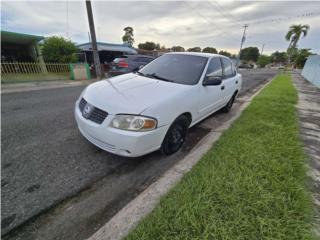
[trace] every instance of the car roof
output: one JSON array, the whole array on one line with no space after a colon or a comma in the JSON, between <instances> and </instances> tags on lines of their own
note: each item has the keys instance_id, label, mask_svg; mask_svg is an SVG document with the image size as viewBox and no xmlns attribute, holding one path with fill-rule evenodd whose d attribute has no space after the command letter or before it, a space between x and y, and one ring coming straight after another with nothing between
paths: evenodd
<instances>
[{"instance_id":1,"label":"car roof","mask_svg":"<svg viewBox=\"0 0 320 240\"><path fill-rule=\"evenodd\" d=\"M223 57L227 58L228 57L218 54L207 53L201 52L172 52L168 53L165 54L179 54L184 55L199 56L210 58L215 57Z\"/></svg>"}]
</instances>

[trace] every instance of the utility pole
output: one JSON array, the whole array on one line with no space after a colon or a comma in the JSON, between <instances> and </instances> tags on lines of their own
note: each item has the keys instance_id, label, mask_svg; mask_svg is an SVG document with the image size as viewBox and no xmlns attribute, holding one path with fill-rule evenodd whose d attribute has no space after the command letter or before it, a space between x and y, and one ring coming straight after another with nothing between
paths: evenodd
<instances>
[{"instance_id":1,"label":"utility pole","mask_svg":"<svg viewBox=\"0 0 320 240\"><path fill-rule=\"evenodd\" d=\"M69 38L69 7L68 0L66 2L66 36L68 40Z\"/></svg>"},{"instance_id":2,"label":"utility pole","mask_svg":"<svg viewBox=\"0 0 320 240\"><path fill-rule=\"evenodd\" d=\"M246 39L246 30L248 26L248 24L246 24L242 27L244 27L244 29L241 41L240 48L238 56L238 62L237 66L239 66L240 60L240 56L243 45Z\"/></svg>"},{"instance_id":3,"label":"utility pole","mask_svg":"<svg viewBox=\"0 0 320 240\"><path fill-rule=\"evenodd\" d=\"M261 54L260 55L264 54L263 53L263 49L264 51L265 44L262 45Z\"/></svg>"},{"instance_id":4,"label":"utility pole","mask_svg":"<svg viewBox=\"0 0 320 240\"><path fill-rule=\"evenodd\" d=\"M96 74L98 79L102 79L101 69L99 56L97 48L96 34L95 31L94 23L92 11L91 2L90 0L86 0L86 5L88 18L90 31L92 45L93 57Z\"/></svg>"}]
</instances>

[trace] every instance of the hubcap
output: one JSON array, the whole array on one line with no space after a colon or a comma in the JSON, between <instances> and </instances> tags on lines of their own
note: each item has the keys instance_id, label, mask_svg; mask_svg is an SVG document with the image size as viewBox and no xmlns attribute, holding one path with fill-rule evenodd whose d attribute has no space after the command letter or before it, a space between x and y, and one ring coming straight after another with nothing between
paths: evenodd
<instances>
[{"instance_id":1,"label":"hubcap","mask_svg":"<svg viewBox=\"0 0 320 240\"><path fill-rule=\"evenodd\" d=\"M178 150L180 148L184 141L184 136L183 129L180 125L176 125L171 131L170 137L169 140L169 146L168 146L171 151L174 152Z\"/></svg>"}]
</instances>

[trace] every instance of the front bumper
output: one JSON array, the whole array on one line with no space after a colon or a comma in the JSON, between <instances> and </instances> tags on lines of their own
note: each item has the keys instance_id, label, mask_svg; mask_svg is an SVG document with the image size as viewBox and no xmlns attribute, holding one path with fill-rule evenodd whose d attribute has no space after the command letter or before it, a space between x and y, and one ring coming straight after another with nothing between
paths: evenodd
<instances>
[{"instance_id":1,"label":"front bumper","mask_svg":"<svg viewBox=\"0 0 320 240\"><path fill-rule=\"evenodd\" d=\"M129 157L136 157L141 156L159 149L161 145L169 126L163 126L158 128L151 131L141 132L126 131L109 127L110 123L114 116L114 115L109 114L104 121L100 124L95 123L83 117L79 109L77 101L75 108L75 118L77 122L78 127L83 136L92 143L98 147L104 150L112 153L117 155Z\"/></svg>"}]
</instances>

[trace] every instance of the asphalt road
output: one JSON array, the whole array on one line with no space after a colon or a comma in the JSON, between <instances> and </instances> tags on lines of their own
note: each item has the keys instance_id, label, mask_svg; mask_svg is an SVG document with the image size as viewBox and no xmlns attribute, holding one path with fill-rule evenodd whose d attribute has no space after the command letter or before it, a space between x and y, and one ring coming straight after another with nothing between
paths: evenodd
<instances>
[{"instance_id":1,"label":"asphalt road","mask_svg":"<svg viewBox=\"0 0 320 240\"><path fill-rule=\"evenodd\" d=\"M1 180L2 208L1 222L2 234L7 234L5 239L83 239L89 236L102 224L111 217L128 202L163 174L169 168L184 157L196 143L210 131L212 126L228 118L227 114L216 113L210 118L192 129L187 142L182 150L173 156L165 157L156 152L140 158L128 159L110 154L99 149L88 142L81 136L76 126L73 114L74 103L84 86L72 87L6 94L2 94L1 150L2 158ZM243 70L243 84L240 96L251 94L254 89L276 74L276 70Z\"/></svg>"}]
</instances>

